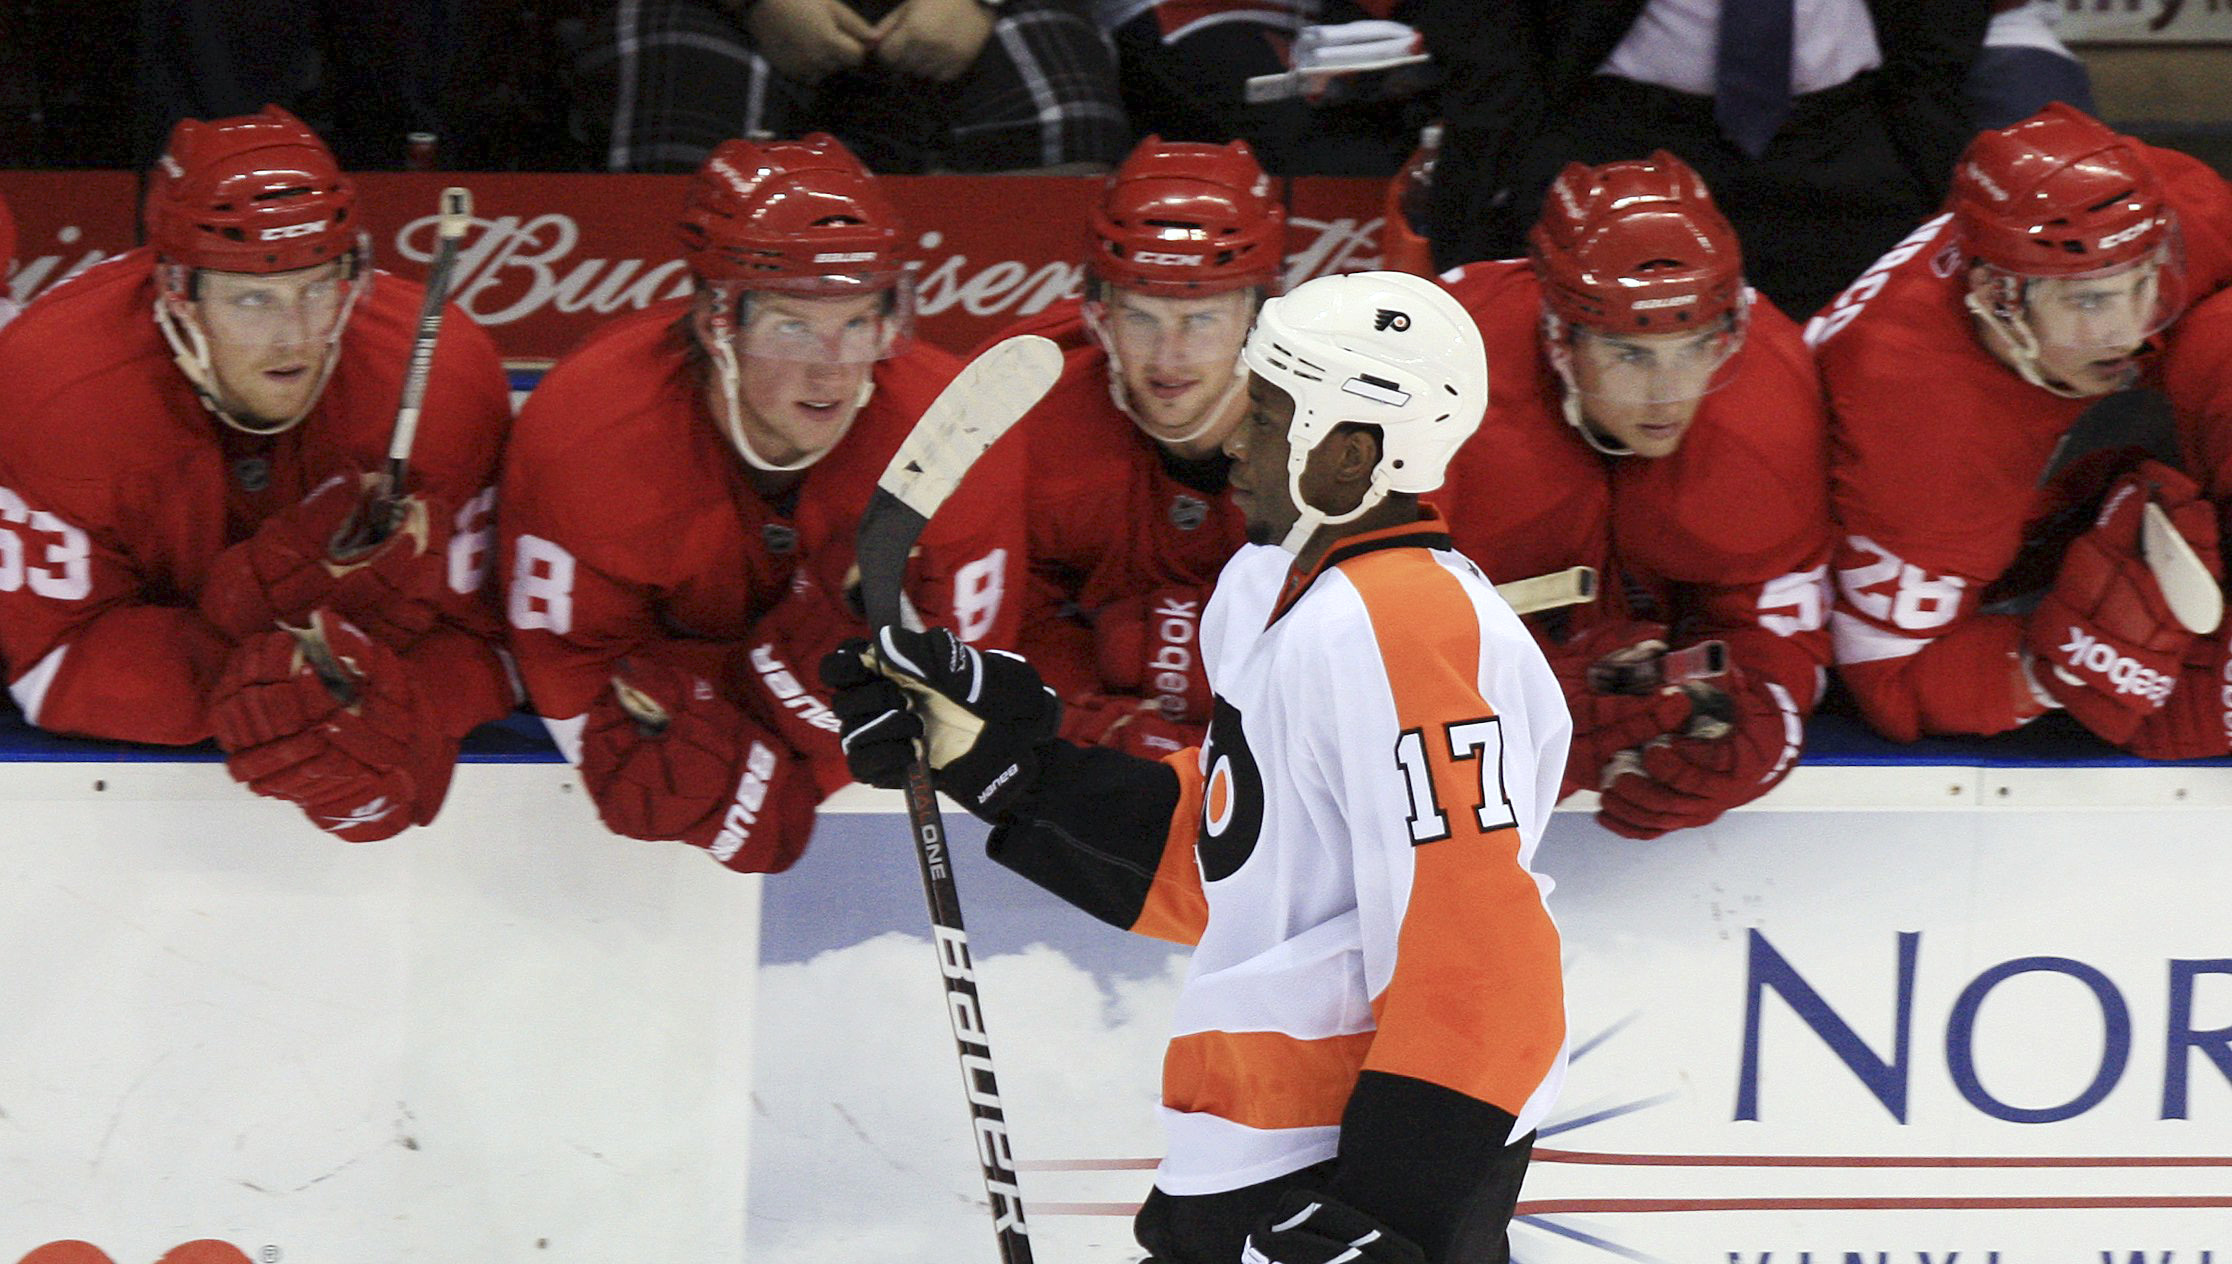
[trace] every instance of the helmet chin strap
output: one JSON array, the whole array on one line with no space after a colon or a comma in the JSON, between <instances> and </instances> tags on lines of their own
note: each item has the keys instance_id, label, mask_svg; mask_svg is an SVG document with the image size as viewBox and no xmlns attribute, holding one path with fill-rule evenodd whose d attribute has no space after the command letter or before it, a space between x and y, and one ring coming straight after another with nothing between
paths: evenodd
<instances>
[{"instance_id":1,"label":"helmet chin strap","mask_svg":"<svg viewBox=\"0 0 2232 1264\"><path fill-rule=\"evenodd\" d=\"M1571 365L1571 351L1565 342L1565 322L1546 308L1543 318L1545 352L1561 384L1561 410L1566 421L1584 440L1587 445L1600 454L1611 456L1633 455L1633 449L1602 437L1586 420Z\"/></svg>"},{"instance_id":2,"label":"helmet chin strap","mask_svg":"<svg viewBox=\"0 0 2232 1264\"><path fill-rule=\"evenodd\" d=\"M173 300L159 292L154 305L154 319L173 352L174 362L186 378L204 407L232 429L263 438L282 433L299 424L315 408L338 362L337 345L349 313L345 308L325 342L323 364L302 408L294 416L278 423L252 424L225 408L214 371L208 340L192 314L174 309ZM351 290L350 307L356 293Z\"/></svg>"},{"instance_id":3,"label":"helmet chin strap","mask_svg":"<svg viewBox=\"0 0 2232 1264\"><path fill-rule=\"evenodd\" d=\"M724 414L721 420L723 430L741 457L753 468L770 473L793 472L807 468L827 456L846 436L873 393L875 384L872 373L864 379L856 395L851 414L825 446L788 463L773 463L757 453L745 431L742 421L744 410L741 400L741 377L729 325L719 320L709 341L711 354L721 381Z\"/></svg>"},{"instance_id":4,"label":"helmet chin strap","mask_svg":"<svg viewBox=\"0 0 2232 1264\"><path fill-rule=\"evenodd\" d=\"M2113 392L2084 392L2045 378L2038 368L2041 347L2034 333L2021 315L2013 313L2013 303L1986 303L1972 288L1964 297L1964 304L1973 316L1998 335L2005 345L2006 355L2002 357L2027 382L2057 396L2074 399L2093 398ZM2008 314L2002 314L2002 307L2009 309Z\"/></svg>"},{"instance_id":5,"label":"helmet chin strap","mask_svg":"<svg viewBox=\"0 0 2232 1264\"><path fill-rule=\"evenodd\" d=\"M1197 425L1183 435L1167 437L1157 434L1135 408L1124 385L1122 360L1113 339L1108 336L1098 317L1088 308L1085 314L1087 327L1107 356L1110 397L1115 406L1152 440L1170 446L1192 443L1207 435L1222 417L1245 382L1246 374L1236 351L1234 373L1226 388L1215 401L1204 408Z\"/></svg>"},{"instance_id":6,"label":"helmet chin strap","mask_svg":"<svg viewBox=\"0 0 2232 1264\"><path fill-rule=\"evenodd\" d=\"M1299 557L1310 540L1322 526L1344 524L1355 520L1384 500L1389 490L1385 457L1374 469L1367 487L1356 506L1340 514L1330 515L1310 504L1302 492L1301 481L1312 450L1290 450L1288 465L1288 492L1298 512L1298 517L1278 546Z\"/></svg>"}]
</instances>

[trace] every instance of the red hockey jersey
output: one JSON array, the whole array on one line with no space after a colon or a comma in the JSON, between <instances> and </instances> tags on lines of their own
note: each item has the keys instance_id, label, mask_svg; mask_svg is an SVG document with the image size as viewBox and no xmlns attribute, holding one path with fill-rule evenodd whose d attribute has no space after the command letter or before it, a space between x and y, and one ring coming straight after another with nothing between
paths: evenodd
<instances>
[{"instance_id":1,"label":"red hockey jersey","mask_svg":"<svg viewBox=\"0 0 2232 1264\"><path fill-rule=\"evenodd\" d=\"M1002 337L1026 333L1050 337L1065 349L1064 370L1056 385L1003 442L1024 448L1029 570L1021 618L1022 650L1080 719L1117 689L1104 681L1097 659L1093 617L1111 604L1171 587L1197 588L1192 626L1220 569L1245 540L1244 523L1223 482L1226 461L1221 454L1187 467L1168 457L1113 401L1107 355L1083 327L1079 304L1071 300L1003 331ZM1075 740L1091 740L1087 734L1065 730ZM1176 648L1197 655L1198 645Z\"/></svg>"},{"instance_id":2,"label":"red hockey jersey","mask_svg":"<svg viewBox=\"0 0 2232 1264\"><path fill-rule=\"evenodd\" d=\"M422 286L379 272L361 295L338 347L338 362L314 409L301 423L273 437L229 429L205 408L178 367L152 315L156 298L153 252L141 249L108 260L47 295L0 334L0 551L0 641L14 698L32 723L55 731L162 744L185 744L211 737L207 699L230 645L194 608L213 559L336 472L383 466L423 292ZM446 622L405 656L431 682L453 737L505 713L514 704L486 576L493 548L494 481L511 410L501 364L487 335L453 308L444 323L412 458L411 486L454 517Z\"/></svg>"},{"instance_id":3,"label":"red hockey jersey","mask_svg":"<svg viewBox=\"0 0 2232 1264\"><path fill-rule=\"evenodd\" d=\"M786 504L771 504L750 485L746 466L703 404L700 373L676 324L691 302L679 298L612 321L556 366L528 399L507 454L501 532L512 643L533 705L572 759L585 716L624 656L666 660L737 689L747 711L765 715L765 690L739 688L737 658L804 569L827 594L843 594L854 563L854 529L878 478L914 422L960 368L952 354L919 342L875 366L875 391L839 445L810 467ZM972 643L1004 647L1015 644L1015 585L1025 545L1015 499L1019 461L995 446L926 529L909 570L909 597L926 620L950 624ZM825 794L849 781L827 707L808 708L825 740L804 751ZM819 690L817 662L773 662L753 668L777 688ZM847 613L825 630L828 643L867 630Z\"/></svg>"},{"instance_id":4,"label":"red hockey jersey","mask_svg":"<svg viewBox=\"0 0 2232 1264\"><path fill-rule=\"evenodd\" d=\"M2064 398L2027 382L1986 350L1965 307L1966 262L1950 215L1922 224L1809 323L1806 336L1814 349L1831 413L1833 510L1843 533L1836 562L1839 600L1831 623L1839 671L1874 728L1900 741L1928 734L1992 734L2018 727L2045 709L2020 666L2023 615L1988 608L2051 584L2062 542L2046 538L2056 510L2097 496L2116 466L2109 456L2075 463L2045 489L2037 486L2064 432L2093 401ZM2190 292L2205 296L2232 280L2232 192L2215 172L2181 153L2147 148L2179 218Z\"/></svg>"},{"instance_id":5,"label":"red hockey jersey","mask_svg":"<svg viewBox=\"0 0 2232 1264\"><path fill-rule=\"evenodd\" d=\"M1603 584L1597 608L1581 618L1645 617L1668 624L1678 645L1717 637L1728 644L1733 663L1780 684L1806 710L1817 701L1829 656L1827 566L1833 535L1826 498L1825 430L1814 373L1797 328L1766 300L1753 296L1747 340L1730 382L1704 399L1679 449L1665 458L1609 457L1594 451L1564 417L1561 383L1541 352L1539 285L1526 262L1513 260L1466 265L1445 282L1481 325L1490 371L1490 406L1480 428L1453 459L1443 489L1429 496L1447 519L1454 544L1500 583L1586 564L1598 568Z\"/></svg>"}]
</instances>

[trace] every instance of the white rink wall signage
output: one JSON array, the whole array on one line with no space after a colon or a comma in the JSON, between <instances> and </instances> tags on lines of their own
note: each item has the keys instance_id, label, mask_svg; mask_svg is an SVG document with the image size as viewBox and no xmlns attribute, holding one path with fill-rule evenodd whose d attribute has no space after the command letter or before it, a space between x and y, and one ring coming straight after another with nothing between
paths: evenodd
<instances>
[{"instance_id":1,"label":"white rink wall signage","mask_svg":"<svg viewBox=\"0 0 2232 1264\"><path fill-rule=\"evenodd\" d=\"M993 1260L992 1235L905 823L894 797L850 790L831 803L800 866L769 881L728 874L691 850L607 836L562 765L470 763L436 827L360 848L313 835L284 804L249 798L213 762L0 763L7 1003L0 1071L0 1264L382 1264L404 1260L813 1264ZM1603 834L1582 812L1560 812L1541 854L1565 940L1574 1061L1565 1097L1542 1134L1512 1242L1520 1264L2232 1264L2232 819L2220 809L1937 806L1968 770L1803 768L1776 797L1806 809L1742 811L1711 827L1642 845ZM1162 1145L1151 1107L1183 954L1090 922L982 859L981 827L952 812L959 886L1038 1256L1049 1264L1134 1262L1129 1223ZM2040 798L2079 804L2118 770L2063 769ZM1848 801L1817 793L1834 772Z\"/></svg>"}]
</instances>

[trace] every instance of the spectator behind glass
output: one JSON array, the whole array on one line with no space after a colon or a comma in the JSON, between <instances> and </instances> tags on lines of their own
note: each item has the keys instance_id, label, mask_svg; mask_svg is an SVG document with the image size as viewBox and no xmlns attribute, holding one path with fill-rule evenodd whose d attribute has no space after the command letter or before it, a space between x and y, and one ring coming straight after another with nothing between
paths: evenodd
<instances>
[{"instance_id":1,"label":"spectator behind glass","mask_svg":"<svg viewBox=\"0 0 2232 1264\"><path fill-rule=\"evenodd\" d=\"M1751 132L1734 126L1715 95L1740 67L1718 65L1723 11L1742 22L1730 44L1743 54L1766 46L1749 24L1775 18L1753 0L1416 0L1408 13L1443 69L1442 105L1447 123L1428 226L1437 268L1520 254L1527 226L1553 176L1568 162L1599 163L1669 149L1701 174L1742 240L1748 279L1795 319L1809 315L1940 204L1955 156L1973 131L1959 92L1989 20L1987 0L1944 0L1924 5L1881 0L1787 0L1788 80L1781 121Z\"/></svg>"},{"instance_id":2,"label":"spectator behind glass","mask_svg":"<svg viewBox=\"0 0 2232 1264\"><path fill-rule=\"evenodd\" d=\"M873 170L890 173L1069 169L1099 172L1116 163L1130 142L1110 49L1078 0L599 0L591 4L575 64L577 127L599 153L598 165L617 171L689 171L728 137L833 132Z\"/></svg>"},{"instance_id":3,"label":"spectator behind glass","mask_svg":"<svg viewBox=\"0 0 2232 1264\"><path fill-rule=\"evenodd\" d=\"M1978 130L2006 128L2057 100L2088 113L2096 113L2087 67L2060 40L2053 29L2063 7L2061 0L1996 0L1982 49L1965 82L1962 93Z\"/></svg>"},{"instance_id":4,"label":"spectator behind glass","mask_svg":"<svg viewBox=\"0 0 2232 1264\"><path fill-rule=\"evenodd\" d=\"M1376 177L1392 174L1432 113L1431 97L1318 105L1299 98L1249 105L1244 96L1247 79L1287 71L1291 46L1303 25L1403 17L1409 0L1091 0L1096 18L1115 41L1124 103L1135 129L1171 140L1219 143L1236 138L1247 141L1267 171L1284 176L1311 174Z\"/></svg>"}]
</instances>

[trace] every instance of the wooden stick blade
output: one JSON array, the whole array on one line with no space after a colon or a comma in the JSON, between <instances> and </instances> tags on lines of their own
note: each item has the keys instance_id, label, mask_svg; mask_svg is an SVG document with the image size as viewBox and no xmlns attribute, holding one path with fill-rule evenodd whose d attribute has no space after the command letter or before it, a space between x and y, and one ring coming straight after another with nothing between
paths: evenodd
<instances>
[{"instance_id":1,"label":"wooden stick blade","mask_svg":"<svg viewBox=\"0 0 2232 1264\"><path fill-rule=\"evenodd\" d=\"M2215 632L2224 617L2224 598L2220 584L2158 503L2150 501L2144 508L2141 525L2141 552L2172 612L2188 631L2205 635Z\"/></svg>"},{"instance_id":2,"label":"wooden stick blade","mask_svg":"<svg viewBox=\"0 0 2232 1264\"><path fill-rule=\"evenodd\" d=\"M1525 615L1594 601L1597 590L1597 572L1590 566L1577 566L1561 571L1496 585L1496 591L1517 614Z\"/></svg>"}]
</instances>

